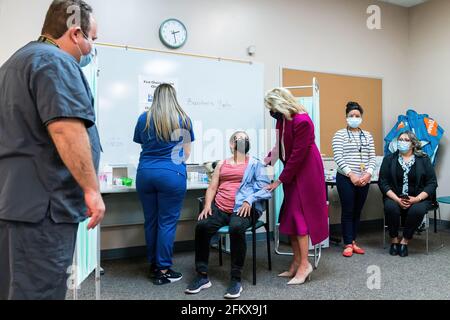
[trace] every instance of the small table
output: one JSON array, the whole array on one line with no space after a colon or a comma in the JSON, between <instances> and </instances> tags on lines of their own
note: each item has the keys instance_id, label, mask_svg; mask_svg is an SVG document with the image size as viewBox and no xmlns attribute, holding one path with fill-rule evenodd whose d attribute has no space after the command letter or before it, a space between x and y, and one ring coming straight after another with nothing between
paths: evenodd
<instances>
[{"instance_id":1,"label":"small table","mask_svg":"<svg viewBox=\"0 0 450 320\"><path fill-rule=\"evenodd\" d=\"M116 186L109 186L105 188L102 188L101 191L102 195L116 194L129 193L135 193L137 192L136 187ZM196 190L204 190L208 189L210 183L192 182L188 181L187 186L187 191Z\"/></svg>"}]
</instances>

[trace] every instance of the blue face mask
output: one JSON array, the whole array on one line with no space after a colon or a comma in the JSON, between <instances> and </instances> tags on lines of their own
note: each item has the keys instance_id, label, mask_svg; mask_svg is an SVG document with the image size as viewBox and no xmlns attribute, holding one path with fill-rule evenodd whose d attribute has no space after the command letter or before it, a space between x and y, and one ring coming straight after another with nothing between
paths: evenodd
<instances>
[{"instance_id":1,"label":"blue face mask","mask_svg":"<svg viewBox=\"0 0 450 320\"><path fill-rule=\"evenodd\" d=\"M96 53L92 39L88 39L90 38L80 29L80 31L84 38L90 43L91 47L91 52L85 55L83 55L82 51L78 43L77 42L77 46L81 56L80 58L79 65L83 68L89 65L92 61Z\"/></svg>"},{"instance_id":2,"label":"blue face mask","mask_svg":"<svg viewBox=\"0 0 450 320\"><path fill-rule=\"evenodd\" d=\"M87 66L93 61L95 54L95 49L93 45L92 48L91 52L86 55L82 55L80 59L79 65L83 68Z\"/></svg>"},{"instance_id":3,"label":"blue face mask","mask_svg":"<svg viewBox=\"0 0 450 320\"><path fill-rule=\"evenodd\" d=\"M349 127L353 129L355 129L359 128L362 123L362 118L352 117L348 118L347 117L347 122Z\"/></svg>"},{"instance_id":4,"label":"blue face mask","mask_svg":"<svg viewBox=\"0 0 450 320\"><path fill-rule=\"evenodd\" d=\"M398 149L401 154L405 154L409 152L411 148L411 142L402 141L398 141Z\"/></svg>"}]
</instances>

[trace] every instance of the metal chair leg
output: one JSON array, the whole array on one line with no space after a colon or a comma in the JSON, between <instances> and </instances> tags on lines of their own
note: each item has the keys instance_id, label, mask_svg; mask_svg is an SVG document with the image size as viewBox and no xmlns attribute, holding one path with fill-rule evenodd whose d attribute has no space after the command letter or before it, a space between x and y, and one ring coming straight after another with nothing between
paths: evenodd
<instances>
[{"instance_id":1,"label":"metal chair leg","mask_svg":"<svg viewBox=\"0 0 450 320\"><path fill-rule=\"evenodd\" d=\"M266 235L267 245L268 263L268 268L270 272L272 269L271 253L270 236L270 231L267 227L266 229Z\"/></svg>"},{"instance_id":2,"label":"metal chair leg","mask_svg":"<svg viewBox=\"0 0 450 320\"><path fill-rule=\"evenodd\" d=\"M292 256L295 255L291 252L281 252L279 249L279 243L280 245L279 236L279 224L275 225L275 250L276 254L283 256ZM310 253L309 252L308 257L312 258L311 257L315 259L315 264L317 264L317 268L320 261L322 247L323 246L319 245L320 249L318 254L314 249L314 253Z\"/></svg>"},{"instance_id":3,"label":"metal chair leg","mask_svg":"<svg viewBox=\"0 0 450 320\"><path fill-rule=\"evenodd\" d=\"M275 225L275 231L274 229L275 235L275 250L276 254L284 256L293 256L293 253L291 252L284 252L280 251L279 246L280 248L280 234L279 229L280 225L278 224Z\"/></svg>"},{"instance_id":4,"label":"metal chair leg","mask_svg":"<svg viewBox=\"0 0 450 320\"><path fill-rule=\"evenodd\" d=\"M314 247L314 269L317 269L317 251L318 253L317 249L317 245L315 246Z\"/></svg>"},{"instance_id":5,"label":"metal chair leg","mask_svg":"<svg viewBox=\"0 0 450 320\"><path fill-rule=\"evenodd\" d=\"M273 270L272 269L271 249L271 247L270 240L271 242L270 231L271 222L270 217L270 205L269 200L267 200L265 206L266 204L266 221L265 225L266 233L267 245L268 263L269 271Z\"/></svg>"},{"instance_id":6,"label":"metal chair leg","mask_svg":"<svg viewBox=\"0 0 450 320\"><path fill-rule=\"evenodd\" d=\"M435 207L434 212L434 233L437 233L437 210Z\"/></svg>"},{"instance_id":7,"label":"metal chair leg","mask_svg":"<svg viewBox=\"0 0 450 320\"><path fill-rule=\"evenodd\" d=\"M253 285L256 285L256 230L253 230L252 233L252 241L253 251L252 249L253 257Z\"/></svg>"},{"instance_id":8,"label":"metal chair leg","mask_svg":"<svg viewBox=\"0 0 450 320\"><path fill-rule=\"evenodd\" d=\"M222 266L223 266L223 262L222 247L222 241L223 239L221 234L219 237L219 246L218 244L219 252L219 265Z\"/></svg>"},{"instance_id":9,"label":"metal chair leg","mask_svg":"<svg viewBox=\"0 0 450 320\"><path fill-rule=\"evenodd\" d=\"M444 248L444 244L441 233L437 232L437 217L439 217L439 221L441 221L441 216L440 207L436 208L438 209L434 209L434 225L435 229L434 232L438 234L440 245L435 249L433 247L433 250L439 250L443 248ZM426 218L426 255L429 255L430 249L429 238L430 221L429 213L427 213Z\"/></svg>"},{"instance_id":10,"label":"metal chair leg","mask_svg":"<svg viewBox=\"0 0 450 320\"><path fill-rule=\"evenodd\" d=\"M438 249L438 250L444 248L444 243L442 237L442 233L438 233L440 244L439 248ZM438 213L439 221L443 221L441 219L441 211L439 206L438 209Z\"/></svg>"},{"instance_id":11,"label":"metal chair leg","mask_svg":"<svg viewBox=\"0 0 450 320\"><path fill-rule=\"evenodd\" d=\"M439 206L438 209L438 213L439 221L442 221L441 215L441 211Z\"/></svg>"},{"instance_id":12,"label":"metal chair leg","mask_svg":"<svg viewBox=\"0 0 450 320\"><path fill-rule=\"evenodd\" d=\"M319 264L321 259L322 250L322 246L321 244L314 246L314 269L318 269Z\"/></svg>"}]
</instances>

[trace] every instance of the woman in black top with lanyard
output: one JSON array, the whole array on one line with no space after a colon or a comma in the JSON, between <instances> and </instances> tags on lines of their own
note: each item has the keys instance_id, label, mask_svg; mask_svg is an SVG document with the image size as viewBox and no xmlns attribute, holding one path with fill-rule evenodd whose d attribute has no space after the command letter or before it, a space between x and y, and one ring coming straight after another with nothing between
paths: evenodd
<instances>
[{"instance_id":1,"label":"woman in black top with lanyard","mask_svg":"<svg viewBox=\"0 0 450 320\"><path fill-rule=\"evenodd\" d=\"M354 253L359 254L365 254L364 250L358 246L356 242L361 213L367 197L371 181L376 165L376 160L374 140L370 133L361 129L362 117L364 112L362 107L357 102L349 102L346 109L347 123L347 128L338 131L334 136L333 143L334 158L338 168L338 173L336 179L337 187L341 202L342 210L341 220L344 243L344 250L343 255L350 258Z\"/></svg>"},{"instance_id":2,"label":"woman in black top with lanyard","mask_svg":"<svg viewBox=\"0 0 450 320\"><path fill-rule=\"evenodd\" d=\"M421 144L413 132L407 131L399 136L398 141L398 152L385 157L380 172L379 186L384 198L385 214L390 236L392 240L392 244L390 250L390 254L394 256L399 255L405 258L408 254L408 244L411 240L415 231L421 224L427 211L431 206L431 198L435 195L437 187L437 181L434 169L429 158L421 149ZM398 237L399 233L400 221L404 221L403 239L400 241Z\"/></svg>"}]
</instances>

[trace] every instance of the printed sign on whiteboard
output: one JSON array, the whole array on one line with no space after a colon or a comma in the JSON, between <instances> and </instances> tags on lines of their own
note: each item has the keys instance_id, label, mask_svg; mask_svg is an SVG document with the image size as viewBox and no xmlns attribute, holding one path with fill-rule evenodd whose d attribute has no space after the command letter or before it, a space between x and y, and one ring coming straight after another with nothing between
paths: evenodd
<instances>
[{"instance_id":1,"label":"printed sign on whiteboard","mask_svg":"<svg viewBox=\"0 0 450 320\"><path fill-rule=\"evenodd\" d=\"M177 92L178 90L178 80L174 79L163 79L159 77L154 76L147 76L139 75L139 114L146 112L150 109L153 103L153 99L155 90L158 86L164 83L170 84L174 87Z\"/></svg>"}]
</instances>

